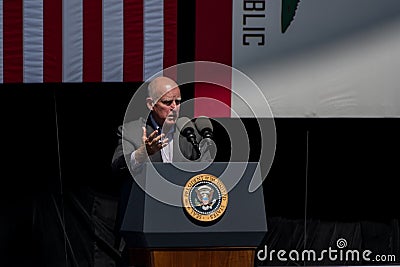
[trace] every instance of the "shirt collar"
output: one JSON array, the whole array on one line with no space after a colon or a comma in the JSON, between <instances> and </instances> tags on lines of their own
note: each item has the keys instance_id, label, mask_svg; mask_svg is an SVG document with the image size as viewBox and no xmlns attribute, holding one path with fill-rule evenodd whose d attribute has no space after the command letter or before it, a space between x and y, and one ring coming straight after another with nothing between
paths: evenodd
<instances>
[{"instance_id":1,"label":"shirt collar","mask_svg":"<svg viewBox=\"0 0 400 267\"><path fill-rule=\"evenodd\" d=\"M152 115L153 114L150 114L150 118L153 128L157 130L161 128L154 119ZM175 125L168 131L169 132L165 134L169 135L167 134L172 134L175 130Z\"/></svg>"}]
</instances>

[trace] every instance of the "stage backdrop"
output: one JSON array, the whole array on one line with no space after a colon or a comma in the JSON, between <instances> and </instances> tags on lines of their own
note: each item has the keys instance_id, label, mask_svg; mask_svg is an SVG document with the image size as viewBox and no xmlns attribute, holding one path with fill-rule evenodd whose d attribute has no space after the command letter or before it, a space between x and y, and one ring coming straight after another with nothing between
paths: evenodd
<instances>
[{"instance_id":1,"label":"stage backdrop","mask_svg":"<svg viewBox=\"0 0 400 267\"><path fill-rule=\"evenodd\" d=\"M143 81L165 68L188 61L213 61L235 67L254 80L269 103L274 116L281 117L396 117L400 115L398 87L400 83L398 72L400 68L400 2L396 0L309 0L305 1L287 0L278 1L272 0L222 0L218 1L202 0L190 2L175 0L105 0L101 1L65 0L22 0L14 1L0 0L0 83L85 82L122 82ZM228 105L225 109L213 109L195 106L195 113L217 117L231 117L230 106L240 117L252 117L250 109L241 107L239 98L243 98L255 112L265 109L265 104L251 88L241 86L236 75L222 72L232 90L226 90L210 84L196 84L193 96L202 96L215 98Z\"/></svg>"}]
</instances>

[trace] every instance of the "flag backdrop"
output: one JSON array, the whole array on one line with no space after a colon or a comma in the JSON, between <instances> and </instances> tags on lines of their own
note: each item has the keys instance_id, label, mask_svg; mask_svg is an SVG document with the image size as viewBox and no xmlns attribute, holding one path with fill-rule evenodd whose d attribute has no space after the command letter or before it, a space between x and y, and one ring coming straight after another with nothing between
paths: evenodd
<instances>
[{"instance_id":1,"label":"flag backdrop","mask_svg":"<svg viewBox=\"0 0 400 267\"><path fill-rule=\"evenodd\" d=\"M2 0L0 4L0 19L1 23L0 38L0 82L27 83L58 82L115 82L142 81L164 68L177 64L177 0L148 0L144 1L128 0L85 0Z\"/></svg>"},{"instance_id":2,"label":"flag backdrop","mask_svg":"<svg viewBox=\"0 0 400 267\"><path fill-rule=\"evenodd\" d=\"M0 0L0 83L93 82L122 82L143 81L165 68L188 61L213 61L235 67L253 80L267 99L275 116L284 117L398 117L400 113L400 74L400 0L305 0L301 1L293 0L222 0L218 1L204 0L193 1L192 10L182 8L188 2L180 0ZM193 96L214 98L224 103L226 107L195 106L195 113L217 117L231 117L231 107L240 117L251 117L254 110L265 109L265 104L252 89L242 87L233 73L220 73L233 91L209 84L195 84ZM248 109L242 109L241 99L250 104ZM192 31L194 39L186 38Z\"/></svg>"}]
</instances>

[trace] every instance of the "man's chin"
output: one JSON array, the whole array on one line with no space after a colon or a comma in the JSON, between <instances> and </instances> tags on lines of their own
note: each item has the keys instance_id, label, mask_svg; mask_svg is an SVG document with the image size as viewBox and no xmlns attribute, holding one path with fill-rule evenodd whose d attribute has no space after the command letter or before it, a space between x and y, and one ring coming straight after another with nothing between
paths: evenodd
<instances>
[{"instance_id":1,"label":"man's chin","mask_svg":"<svg viewBox=\"0 0 400 267\"><path fill-rule=\"evenodd\" d=\"M177 118L175 117L167 117L164 122L164 125L168 127L169 129L169 127L174 125L176 122Z\"/></svg>"},{"instance_id":2,"label":"man's chin","mask_svg":"<svg viewBox=\"0 0 400 267\"><path fill-rule=\"evenodd\" d=\"M165 121L169 123L176 123L177 117L173 116L174 117L170 116L172 117L167 117Z\"/></svg>"}]
</instances>

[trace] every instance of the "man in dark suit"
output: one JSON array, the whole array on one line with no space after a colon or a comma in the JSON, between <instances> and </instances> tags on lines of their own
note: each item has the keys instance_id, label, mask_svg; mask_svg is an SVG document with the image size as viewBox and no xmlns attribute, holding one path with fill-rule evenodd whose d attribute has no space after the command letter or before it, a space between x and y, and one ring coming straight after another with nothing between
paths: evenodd
<instances>
[{"instance_id":1,"label":"man in dark suit","mask_svg":"<svg viewBox=\"0 0 400 267\"><path fill-rule=\"evenodd\" d=\"M195 160L198 156L193 146L175 130L175 124L179 116L181 97L179 86L172 79L165 77L158 77L149 83L148 88L148 96L146 99L146 104L150 112L148 118L145 119L141 118L137 120L125 123L124 125L119 127L119 142L113 157L112 164L114 170L119 171L127 168L132 171L141 166L145 162L149 160L155 162L165 162Z\"/></svg>"},{"instance_id":2,"label":"man in dark suit","mask_svg":"<svg viewBox=\"0 0 400 267\"><path fill-rule=\"evenodd\" d=\"M137 120L126 122L118 129L119 142L112 159L112 168L115 176L122 181L121 201L120 202L117 221L117 227L120 227L124 215L133 180L132 176L136 171L140 171L145 162L179 162L191 160L197 160L199 156L191 143L184 137L179 132L176 128L176 122L179 116L181 100L181 95L179 87L172 79L165 77L158 77L151 81L148 86L148 95L146 99L146 105L149 110L149 114L147 118L140 118ZM129 265L125 261L121 266ZM196 133L198 140L200 135Z\"/></svg>"}]
</instances>

